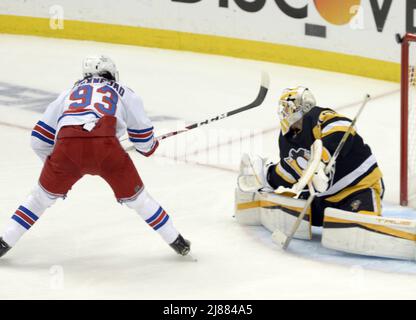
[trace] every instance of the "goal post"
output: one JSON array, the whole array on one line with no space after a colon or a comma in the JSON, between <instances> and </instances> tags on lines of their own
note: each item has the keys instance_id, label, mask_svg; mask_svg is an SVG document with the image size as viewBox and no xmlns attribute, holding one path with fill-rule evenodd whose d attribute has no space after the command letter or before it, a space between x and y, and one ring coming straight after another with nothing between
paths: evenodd
<instances>
[{"instance_id":1,"label":"goal post","mask_svg":"<svg viewBox=\"0 0 416 320\"><path fill-rule=\"evenodd\" d=\"M399 34L395 37L401 45L401 139L400 146L401 150L400 171L400 203L403 207L409 205L416 206L416 144L414 141L416 134L416 82L415 76L416 54L416 34L407 33L402 38Z\"/></svg>"}]
</instances>

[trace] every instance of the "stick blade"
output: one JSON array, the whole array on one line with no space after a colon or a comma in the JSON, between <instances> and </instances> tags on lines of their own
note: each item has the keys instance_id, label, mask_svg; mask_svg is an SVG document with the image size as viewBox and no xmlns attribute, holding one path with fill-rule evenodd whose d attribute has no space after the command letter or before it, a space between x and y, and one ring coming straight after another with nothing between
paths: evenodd
<instances>
[{"instance_id":1,"label":"stick blade","mask_svg":"<svg viewBox=\"0 0 416 320\"><path fill-rule=\"evenodd\" d=\"M270 84L270 78L269 74L265 71L263 70L261 74L261 86L268 89Z\"/></svg>"},{"instance_id":2,"label":"stick blade","mask_svg":"<svg viewBox=\"0 0 416 320\"><path fill-rule=\"evenodd\" d=\"M286 249L286 244L288 237L288 236L281 231L277 229L273 232L272 237L272 239L274 243L278 245L280 248L285 249Z\"/></svg>"}]
</instances>

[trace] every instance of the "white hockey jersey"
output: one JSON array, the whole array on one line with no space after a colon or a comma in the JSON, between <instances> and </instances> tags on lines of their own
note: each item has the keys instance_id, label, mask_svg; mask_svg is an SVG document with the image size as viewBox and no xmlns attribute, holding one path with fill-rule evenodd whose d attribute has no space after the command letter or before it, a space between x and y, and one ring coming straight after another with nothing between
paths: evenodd
<instances>
[{"instance_id":1,"label":"white hockey jersey","mask_svg":"<svg viewBox=\"0 0 416 320\"><path fill-rule=\"evenodd\" d=\"M64 92L54 101L49 105L41 118L32 131L31 145L35 152L43 161L52 153L56 138L60 129L65 126L72 125L85 125L91 123L91 126L103 116L115 116L117 120L116 134L119 139L122 136L127 132L130 140L134 145L137 151L148 157L157 147L158 143L154 136L152 123L144 111L142 100L132 90L118 82L112 81L102 77L92 77L78 81L73 88Z\"/></svg>"}]
</instances>

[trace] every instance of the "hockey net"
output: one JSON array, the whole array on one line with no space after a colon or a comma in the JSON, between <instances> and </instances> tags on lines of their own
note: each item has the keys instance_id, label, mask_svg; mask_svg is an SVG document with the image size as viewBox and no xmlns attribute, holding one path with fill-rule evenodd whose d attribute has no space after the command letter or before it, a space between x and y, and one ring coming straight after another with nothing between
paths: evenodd
<instances>
[{"instance_id":1,"label":"hockey net","mask_svg":"<svg viewBox=\"0 0 416 320\"><path fill-rule=\"evenodd\" d=\"M407 34L400 39L402 46L401 77L401 162L400 205L416 207L416 121L416 34Z\"/></svg>"}]
</instances>

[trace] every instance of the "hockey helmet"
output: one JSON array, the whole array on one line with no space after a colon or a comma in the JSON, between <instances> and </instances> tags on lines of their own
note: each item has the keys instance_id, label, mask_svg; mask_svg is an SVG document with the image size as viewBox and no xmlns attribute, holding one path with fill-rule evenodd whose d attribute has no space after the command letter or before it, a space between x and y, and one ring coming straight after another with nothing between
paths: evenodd
<instances>
[{"instance_id":1,"label":"hockey helmet","mask_svg":"<svg viewBox=\"0 0 416 320\"><path fill-rule=\"evenodd\" d=\"M288 133L291 126L298 121L308 112L314 107L316 106L316 101L313 95L309 89L305 87L301 86L289 88L284 89L280 97L279 102L279 110L278 110L280 121L282 133L284 135Z\"/></svg>"},{"instance_id":2,"label":"hockey helmet","mask_svg":"<svg viewBox=\"0 0 416 320\"><path fill-rule=\"evenodd\" d=\"M87 56L83 61L82 72L84 77L93 76L100 76L104 75L108 73L113 77L115 81L119 81L119 76L117 68L113 60L109 57L105 55L93 55L91 56Z\"/></svg>"}]
</instances>

